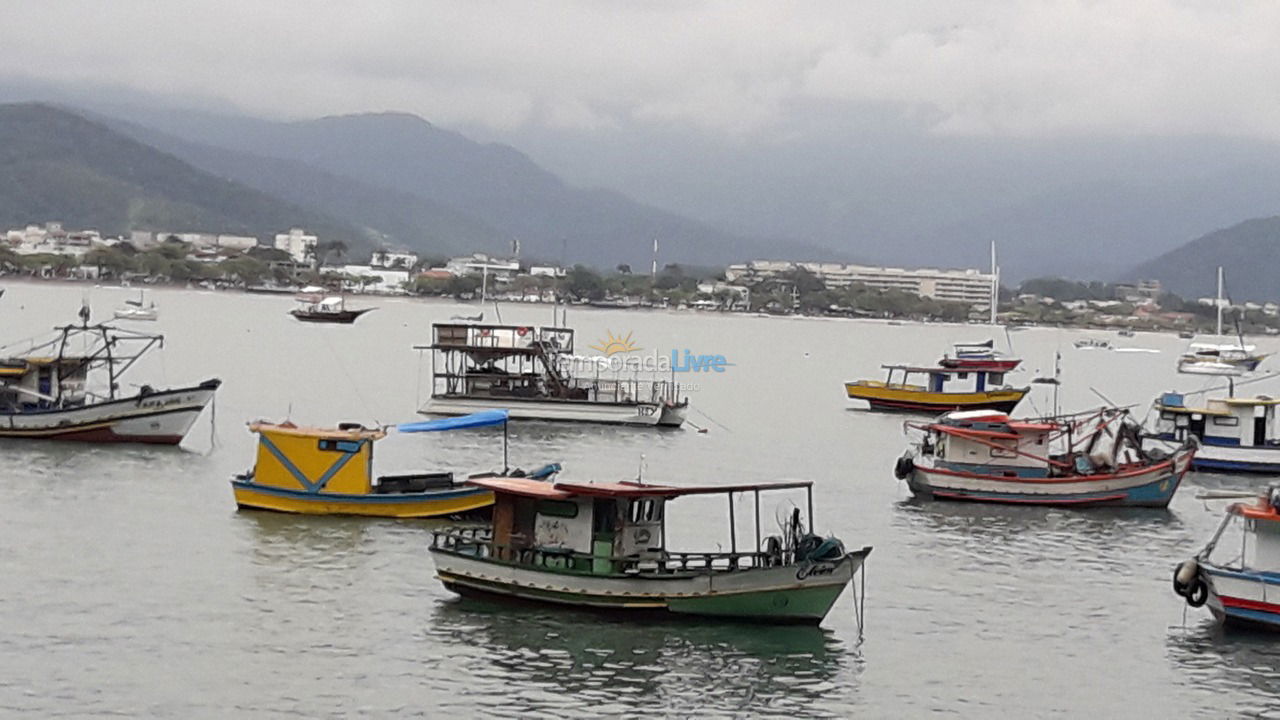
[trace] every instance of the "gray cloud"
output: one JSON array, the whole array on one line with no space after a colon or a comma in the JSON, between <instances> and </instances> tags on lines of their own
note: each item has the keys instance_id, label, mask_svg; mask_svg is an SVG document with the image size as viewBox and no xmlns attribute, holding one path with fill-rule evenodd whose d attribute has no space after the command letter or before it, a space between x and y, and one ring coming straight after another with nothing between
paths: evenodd
<instances>
[{"instance_id":1,"label":"gray cloud","mask_svg":"<svg viewBox=\"0 0 1280 720\"><path fill-rule=\"evenodd\" d=\"M1280 65L1280 4L1125 0L1121 2L677 2L626 3L371 2L344 4L170 0L166 2L22 2L6 4L6 21L0 29L4 74L60 82L115 84L151 93L201 97L277 118L394 108L414 112L446 125L483 126L500 130L533 126L595 130L639 125L690 128L719 135L784 137L804 130L804 113L840 113L845 106L884 106L931 134L988 136L1157 135L1221 134L1274 139L1280 136L1280 99L1271 70Z\"/></svg>"}]
</instances>

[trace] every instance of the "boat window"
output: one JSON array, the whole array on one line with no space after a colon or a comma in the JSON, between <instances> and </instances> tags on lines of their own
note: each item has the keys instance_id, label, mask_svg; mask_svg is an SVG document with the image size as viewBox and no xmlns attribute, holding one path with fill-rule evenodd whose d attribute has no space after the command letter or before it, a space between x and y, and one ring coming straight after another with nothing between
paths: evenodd
<instances>
[{"instance_id":1,"label":"boat window","mask_svg":"<svg viewBox=\"0 0 1280 720\"><path fill-rule=\"evenodd\" d=\"M643 501L638 499L634 499L630 501L628 511L628 518L631 523L637 523L640 521L643 511Z\"/></svg>"},{"instance_id":2,"label":"boat window","mask_svg":"<svg viewBox=\"0 0 1280 720\"><path fill-rule=\"evenodd\" d=\"M318 443L318 448L323 451L349 453L354 453L359 451L361 446L361 442L357 441L326 439L320 439Z\"/></svg>"},{"instance_id":3,"label":"boat window","mask_svg":"<svg viewBox=\"0 0 1280 720\"><path fill-rule=\"evenodd\" d=\"M1213 421L1214 425L1229 426L1238 426L1240 420L1236 417L1233 416L1229 417L1215 417Z\"/></svg>"},{"instance_id":4,"label":"boat window","mask_svg":"<svg viewBox=\"0 0 1280 720\"><path fill-rule=\"evenodd\" d=\"M1176 415L1174 413L1166 412L1161 412L1160 417L1162 420L1171 421L1176 419Z\"/></svg>"},{"instance_id":5,"label":"boat window","mask_svg":"<svg viewBox=\"0 0 1280 720\"><path fill-rule=\"evenodd\" d=\"M539 500L537 504L537 513L541 515L548 516L566 518L573 518L577 517L578 511L578 507L577 503L567 501L551 500Z\"/></svg>"},{"instance_id":6,"label":"boat window","mask_svg":"<svg viewBox=\"0 0 1280 720\"><path fill-rule=\"evenodd\" d=\"M993 384L1001 384L1004 380L1004 373L990 373L988 376L989 382Z\"/></svg>"},{"instance_id":7,"label":"boat window","mask_svg":"<svg viewBox=\"0 0 1280 720\"><path fill-rule=\"evenodd\" d=\"M1016 458L1018 455L1016 451L993 447L989 449L991 457L996 458Z\"/></svg>"}]
</instances>

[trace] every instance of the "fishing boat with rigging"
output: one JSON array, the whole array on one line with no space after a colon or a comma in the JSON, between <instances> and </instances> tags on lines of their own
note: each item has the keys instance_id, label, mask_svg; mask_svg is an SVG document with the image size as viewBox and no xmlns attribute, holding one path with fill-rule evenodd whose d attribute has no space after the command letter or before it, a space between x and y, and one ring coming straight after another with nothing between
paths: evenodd
<instances>
[{"instance_id":1,"label":"fishing boat with rigging","mask_svg":"<svg viewBox=\"0 0 1280 720\"><path fill-rule=\"evenodd\" d=\"M1001 503L1080 506L1129 506L1166 507L1194 457L1194 444L1185 443L1168 452L1158 447L1144 447L1141 429L1125 409L1103 408L1084 414L1020 420L999 412L985 411L954 412L928 423L906 423L906 432L916 435L911 447L896 463L894 472L918 497Z\"/></svg>"},{"instance_id":2,"label":"fishing boat with rigging","mask_svg":"<svg viewBox=\"0 0 1280 720\"><path fill-rule=\"evenodd\" d=\"M1012 387L1004 384L1004 373L991 370L947 367L919 367L907 365L882 365L888 372L885 381L859 380L845 383L847 398L867 401L871 410L906 411L934 413L967 409L990 409L1011 412L1029 391L1030 387ZM909 382L913 377L924 377L927 384ZM969 386L958 390L953 385L963 380Z\"/></svg>"},{"instance_id":3,"label":"fishing boat with rigging","mask_svg":"<svg viewBox=\"0 0 1280 720\"><path fill-rule=\"evenodd\" d=\"M525 473L507 468L506 430L507 414L504 410L492 410L474 415L433 421L401 424L395 428L401 433L436 432L503 425L504 430L503 473L486 473L459 480L450 472L424 472L379 476L374 474L373 445L387 436L387 428L367 428L357 423L340 423L336 428L300 427L290 422L274 423L260 421L249 423L249 430L259 437L254 467L230 481L238 508L303 514L348 515L401 518L447 517L464 515L487 509L493 502L492 492L466 481ZM541 480L553 477L561 466L552 463L526 476Z\"/></svg>"},{"instance_id":4,"label":"fishing boat with rigging","mask_svg":"<svg viewBox=\"0 0 1280 720\"><path fill-rule=\"evenodd\" d=\"M506 407L513 418L678 428L684 423L689 404L688 399L679 397L680 386L673 381L642 377L639 371L628 377L622 372L610 373L593 363L590 374L575 374L574 331L570 328L470 323L437 323L432 325L432 343L414 348L431 354L431 396L420 412L433 415L459 415L495 407Z\"/></svg>"},{"instance_id":5,"label":"fishing boat with rigging","mask_svg":"<svg viewBox=\"0 0 1280 720\"><path fill-rule=\"evenodd\" d=\"M632 615L663 614L774 623L820 623L863 565L871 547L848 551L840 540L812 533L812 482L791 482L717 486L670 486L640 482L552 483L525 478L474 478L469 483L494 493L493 522L489 528L452 528L433 532L430 549L439 579L448 589L461 594L528 601ZM667 506L676 500L697 495L722 495L728 498L730 551L688 552L669 550ZM760 494L799 487L808 493L808 525L797 507L792 511L781 535L760 537ZM755 497L755 537L748 548L738 546L734 501L744 496Z\"/></svg>"},{"instance_id":6,"label":"fishing boat with rigging","mask_svg":"<svg viewBox=\"0 0 1280 720\"><path fill-rule=\"evenodd\" d=\"M1195 609L1207 605L1218 622L1280 631L1280 559L1280 486L1272 486L1252 502L1238 502L1229 506L1222 521L1203 549L1192 558L1178 564L1173 573L1173 591ZM1205 499L1242 496L1236 493L1205 495Z\"/></svg>"},{"instance_id":7,"label":"fishing boat with rigging","mask_svg":"<svg viewBox=\"0 0 1280 720\"><path fill-rule=\"evenodd\" d=\"M146 352L163 345L163 335L145 334L104 324L90 324L87 306L81 309L81 324L58 327L50 337L34 339L25 350L0 361L0 437L120 443L179 444L221 385L219 379L210 379L195 385L163 390L144 384L131 394L121 393L121 379Z\"/></svg>"}]
</instances>

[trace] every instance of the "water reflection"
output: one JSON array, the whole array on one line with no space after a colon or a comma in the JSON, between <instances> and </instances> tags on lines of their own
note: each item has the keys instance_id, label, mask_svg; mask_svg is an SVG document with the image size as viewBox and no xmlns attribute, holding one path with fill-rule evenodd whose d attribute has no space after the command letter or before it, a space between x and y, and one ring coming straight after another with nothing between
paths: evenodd
<instances>
[{"instance_id":1,"label":"water reflection","mask_svg":"<svg viewBox=\"0 0 1280 720\"><path fill-rule=\"evenodd\" d=\"M425 633L454 647L471 648L465 670L510 688L504 699L494 701L511 711L528 688L556 688L561 709L589 709L593 714L702 715L714 712L815 712L815 705L849 707L863 663L859 654L826 629L804 626L770 626L678 620L642 621L467 598L438 603ZM545 710L545 696L536 701Z\"/></svg>"},{"instance_id":2,"label":"water reflection","mask_svg":"<svg viewBox=\"0 0 1280 720\"><path fill-rule=\"evenodd\" d=\"M1280 647L1277 633L1237 626L1224 626L1214 622L1208 613L1189 611L1184 626L1171 626L1166 638L1167 655L1182 675L1190 680L1196 691L1193 696L1206 712L1217 715L1230 713L1253 716L1269 715L1280 711Z\"/></svg>"}]
</instances>

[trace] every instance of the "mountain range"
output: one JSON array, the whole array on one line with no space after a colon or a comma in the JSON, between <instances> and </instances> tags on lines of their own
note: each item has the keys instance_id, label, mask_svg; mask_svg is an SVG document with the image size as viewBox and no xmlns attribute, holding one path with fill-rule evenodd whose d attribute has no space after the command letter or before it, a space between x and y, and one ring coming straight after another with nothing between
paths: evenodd
<instances>
[{"instance_id":1,"label":"mountain range","mask_svg":"<svg viewBox=\"0 0 1280 720\"><path fill-rule=\"evenodd\" d=\"M518 240L523 257L610 267L619 263L648 266L655 238L659 241L659 261L714 265L767 252L774 244L728 233L631 200L616 192L572 187L508 146L476 143L414 116L392 113L345 116L293 123L201 116L203 124L187 137L130 120L40 104L0 105L0 139L9 151L0 156L7 183L0 187L0 224L11 226L57 218L72 227L94 227L113 234L139 229L252 233L266 238L291 226L304 226L325 238L342 240L357 254L379 246L404 248L435 255L481 250L506 254ZM815 255L836 257L833 251L817 248Z\"/></svg>"},{"instance_id":2,"label":"mountain range","mask_svg":"<svg viewBox=\"0 0 1280 720\"><path fill-rule=\"evenodd\" d=\"M1280 298L1280 286L1265 270L1280 252L1280 220L1255 219L1187 242L1187 228L1257 216L1280 191L1280 162L1246 144L1224 146L1170 145L1159 163L1147 162L1154 148L1124 146L1133 168L1092 184L1073 180L1099 168L1099 158L1056 161L1053 152L1023 149L1049 168L1032 172L1024 157L999 180L977 176L967 185L946 180L952 175L920 164L903 167L873 193L845 187L847 199L833 204L832 189L818 189L805 172L828 177L843 156L801 155L777 166L784 188L768 202L753 203L739 218L704 212L717 194L760 192L746 186L749 161L690 151L684 165L706 164L703 177L723 177L724 184L704 183L701 202L668 198L701 220L633 200L619 191L576 186L505 143L479 142L406 113L371 113L283 123L237 115L155 108L143 103L87 109L66 105L0 104L0 228L53 220L115 234L137 229L247 233L266 238L291 226L303 226L328 239L344 240L356 256L377 247L402 247L434 256L480 250L505 254L518 239L524 258L610 267L620 263L648 267L655 237L660 241L659 262L717 265L754 258L837 260L863 258L888 264L981 266L988 242L998 241L1007 282L1038 273L1112 280L1154 277L1184 297L1212 292L1215 265L1225 264L1233 298ZM855 221L850 237L872 234L896 215L900 230L876 245L831 243L842 251L807 241L806 237L835 238ZM953 202L926 219L899 210L908 191L934 193ZM958 197L992 196L985 211ZM672 168L672 187L687 186L688 179ZM610 159L624 177L629 169L621 155ZM813 207L811 218L797 219L797 208ZM750 180L768 188L777 178ZM799 232L785 233L787 217ZM877 159L871 148L858 161Z\"/></svg>"}]
</instances>

